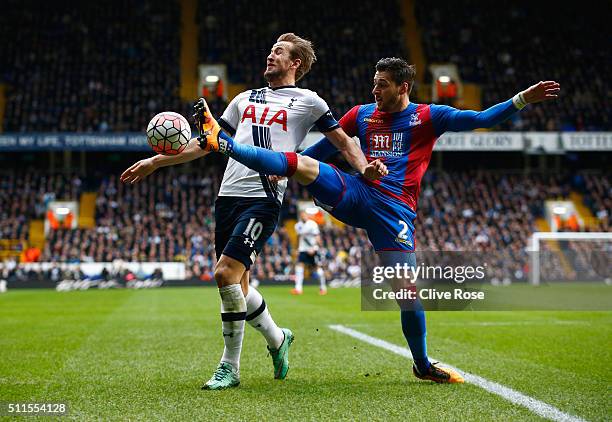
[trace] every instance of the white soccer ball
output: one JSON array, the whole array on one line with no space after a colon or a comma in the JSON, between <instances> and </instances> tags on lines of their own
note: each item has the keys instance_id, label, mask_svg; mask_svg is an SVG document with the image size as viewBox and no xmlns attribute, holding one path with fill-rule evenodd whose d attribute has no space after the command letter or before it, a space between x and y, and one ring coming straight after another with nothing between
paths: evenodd
<instances>
[{"instance_id":1,"label":"white soccer ball","mask_svg":"<svg viewBox=\"0 0 612 422\"><path fill-rule=\"evenodd\" d=\"M164 111L154 116L149 123L147 127L147 136L148 142L152 149L157 153L165 155L176 155L182 152L186 147L191 137L191 129L187 120L181 115L177 113L169 111Z\"/></svg>"}]
</instances>

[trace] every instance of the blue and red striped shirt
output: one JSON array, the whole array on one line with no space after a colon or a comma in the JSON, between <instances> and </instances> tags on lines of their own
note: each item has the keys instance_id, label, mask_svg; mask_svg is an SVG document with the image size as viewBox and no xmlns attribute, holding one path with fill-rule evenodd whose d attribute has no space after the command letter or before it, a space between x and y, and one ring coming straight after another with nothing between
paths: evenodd
<instances>
[{"instance_id":1,"label":"blue and red striped shirt","mask_svg":"<svg viewBox=\"0 0 612 422\"><path fill-rule=\"evenodd\" d=\"M462 131L494 126L509 117L518 110L510 99L481 112L466 110L460 110L447 106L409 103L408 107L402 111L391 113L379 111L374 103L354 107L341 118L339 122L343 130L350 136L359 138L362 150L368 162L378 159L383 160L389 171L388 175L377 181L364 180L378 189L383 193L404 203L416 212L422 178L429 164L435 142L445 131ZM306 150L302 153L322 161L337 149L325 138Z\"/></svg>"}]
</instances>

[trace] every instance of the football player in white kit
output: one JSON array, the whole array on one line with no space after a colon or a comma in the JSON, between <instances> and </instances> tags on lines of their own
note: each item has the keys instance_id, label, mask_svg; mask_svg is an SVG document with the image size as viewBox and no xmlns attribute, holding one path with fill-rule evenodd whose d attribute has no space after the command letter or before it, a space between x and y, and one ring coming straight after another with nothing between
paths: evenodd
<instances>
[{"instance_id":1,"label":"football player in white kit","mask_svg":"<svg viewBox=\"0 0 612 422\"><path fill-rule=\"evenodd\" d=\"M306 212L302 211L300 214L300 220L295 225L295 230L299 237L298 252L298 257L295 269L295 287L290 292L295 295L301 295L303 292L304 271L306 266L310 267L311 272L317 274L320 285L319 294L323 295L327 294L326 282L324 272L319 263L319 256L321 243L320 230L318 225L314 220L309 218Z\"/></svg>"},{"instance_id":2,"label":"football player in white kit","mask_svg":"<svg viewBox=\"0 0 612 422\"><path fill-rule=\"evenodd\" d=\"M266 175L256 172L230 158L215 205L215 247L218 260L214 274L221 298L222 332L225 346L221 360L212 377L204 384L203 389L216 390L238 386L240 382L239 363L245 320L265 337L273 363L275 379L285 379L288 369L288 351L294 337L290 329L280 329L273 320L260 293L249 284L249 268L278 223L281 204L287 181L271 182ZM346 159L355 169L369 177L376 172L367 162L361 150L339 126L325 101L312 91L296 87L295 83L307 73L316 58L311 42L288 32L280 36L268 56L264 76L268 83L267 87L245 91L232 100L219 120L220 125L239 142L280 151L296 151L311 127L315 126L337 145ZM175 156L158 155L135 163L120 176L124 183L137 183L160 167L187 162L208 154L195 137L182 153ZM207 129L200 119L197 127L202 133Z\"/></svg>"}]
</instances>

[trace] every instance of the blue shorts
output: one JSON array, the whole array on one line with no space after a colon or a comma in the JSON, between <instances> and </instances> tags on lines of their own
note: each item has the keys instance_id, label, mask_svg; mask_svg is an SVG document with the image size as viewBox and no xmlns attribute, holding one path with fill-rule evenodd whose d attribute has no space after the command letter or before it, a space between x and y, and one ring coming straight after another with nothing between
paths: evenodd
<instances>
[{"instance_id":1,"label":"blue shorts","mask_svg":"<svg viewBox=\"0 0 612 422\"><path fill-rule=\"evenodd\" d=\"M374 187L366 183L362 177L347 174L325 163L319 163L319 176L312 184L305 186L315 198L315 202L343 223L366 230L370 241L376 251L414 251L414 220L417 214L407 205L384 194Z\"/></svg>"}]
</instances>

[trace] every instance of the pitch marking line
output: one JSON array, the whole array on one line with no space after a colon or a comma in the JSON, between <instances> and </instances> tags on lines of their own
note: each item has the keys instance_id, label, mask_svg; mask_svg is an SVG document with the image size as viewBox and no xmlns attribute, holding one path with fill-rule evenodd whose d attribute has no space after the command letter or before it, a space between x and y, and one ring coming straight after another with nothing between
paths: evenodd
<instances>
[{"instance_id":1,"label":"pitch marking line","mask_svg":"<svg viewBox=\"0 0 612 422\"><path fill-rule=\"evenodd\" d=\"M536 414L540 416L554 421L573 422L585 422L584 419L565 413L553 406L526 395L510 388L478 376L462 371L455 367L440 362L444 366L452 368L460 372L465 379L465 381L475 385L489 392L497 395L513 403L524 407ZM382 348L404 357L412 359L412 355L408 349L375 337L370 336L359 331L340 325L329 325L329 328L357 339L369 344Z\"/></svg>"}]
</instances>

